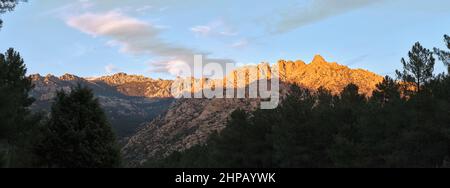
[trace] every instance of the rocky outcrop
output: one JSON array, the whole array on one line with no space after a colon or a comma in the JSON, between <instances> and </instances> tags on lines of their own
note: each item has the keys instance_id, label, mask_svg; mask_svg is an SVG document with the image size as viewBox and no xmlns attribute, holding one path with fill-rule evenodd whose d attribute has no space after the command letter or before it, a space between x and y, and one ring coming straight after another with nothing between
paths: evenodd
<instances>
[{"instance_id":1,"label":"rocky outcrop","mask_svg":"<svg viewBox=\"0 0 450 188\"><path fill-rule=\"evenodd\" d=\"M222 130L226 125L229 115L235 110L239 108L247 111L251 111L259 107L260 99L235 99L181 99L169 108L168 112L160 116L136 133L128 142L123 149L124 156L130 166L138 166L143 164L146 160L151 159L160 158L166 156L174 151L182 151L191 147L197 144L204 143L209 135L213 132ZM237 69L233 71L223 79L216 80L198 79L191 78L194 88L184 92L200 92L207 86L227 86L226 89L243 88L262 79L269 79L276 75L280 76L280 90L282 96L289 92L289 85L294 84L313 90L323 87L330 90L334 93L339 93L347 84L354 83L360 87L360 92L369 96L374 89L377 83L382 82L382 77L368 71L359 69L354 70L336 63L330 63L326 61L320 56L316 56L310 64L307 64L302 61L287 61L281 60L276 64L272 66L266 63L261 64L257 66L248 66ZM239 79L243 79L244 81L237 82ZM250 74L256 72L261 72L257 74Z\"/></svg>"},{"instance_id":2,"label":"rocky outcrop","mask_svg":"<svg viewBox=\"0 0 450 188\"><path fill-rule=\"evenodd\" d=\"M296 61L296 62L280 60L276 66L279 70L281 79L288 83L293 83L314 90L323 87L335 94L339 93L345 86L351 83L358 85L362 94L371 95L376 85L383 80L383 77L369 71L360 69L351 69L345 66L337 64L336 62L330 63L326 61L323 57L317 55L310 64L306 64L302 61Z\"/></svg>"},{"instance_id":3,"label":"rocky outcrop","mask_svg":"<svg viewBox=\"0 0 450 188\"><path fill-rule=\"evenodd\" d=\"M206 140L209 135L215 131L225 128L225 122L231 112L238 108L244 108L244 110L254 110L257 106L257 100L231 99L180 99L171 106L169 111L141 129L138 133L129 140L127 145L123 149L125 154L125 158L129 161L131 166L138 166L151 157L165 156L174 151L181 151L189 148Z\"/></svg>"},{"instance_id":4,"label":"rocky outcrop","mask_svg":"<svg viewBox=\"0 0 450 188\"><path fill-rule=\"evenodd\" d=\"M171 97L170 88L172 81L168 80L164 80L160 79L156 80L142 76L134 75L128 75L124 73L119 73L117 74L98 78L96 81L101 81L117 88L118 91L126 95L131 96L135 96L151 98L167 98Z\"/></svg>"}]
</instances>

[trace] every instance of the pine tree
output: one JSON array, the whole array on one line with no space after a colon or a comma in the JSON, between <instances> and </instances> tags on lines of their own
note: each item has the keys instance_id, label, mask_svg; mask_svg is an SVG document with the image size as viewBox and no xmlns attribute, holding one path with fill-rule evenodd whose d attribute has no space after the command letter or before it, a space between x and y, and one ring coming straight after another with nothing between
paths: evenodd
<instances>
[{"instance_id":1,"label":"pine tree","mask_svg":"<svg viewBox=\"0 0 450 188\"><path fill-rule=\"evenodd\" d=\"M379 104L383 105L397 101L400 99L400 88L397 82L388 76L386 76L381 83L380 83L376 85L376 90L373 91L372 97L372 101L374 101Z\"/></svg>"},{"instance_id":2,"label":"pine tree","mask_svg":"<svg viewBox=\"0 0 450 188\"><path fill-rule=\"evenodd\" d=\"M329 154L334 163L338 167L360 167L364 165L362 158L364 157L366 147L360 142L362 138L360 132L361 128L360 121L366 102L365 96L359 93L359 87L351 82L344 88L340 94L336 109L334 112L337 116L336 120L339 126L337 133L334 137L334 143L330 147Z\"/></svg>"},{"instance_id":3,"label":"pine tree","mask_svg":"<svg viewBox=\"0 0 450 188\"><path fill-rule=\"evenodd\" d=\"M58 92L54 103L52 106L50 119L44 131L42 140L35 150L40 159L47 167L68 168L103 168L118 167L120 164L120 155L113 132L107 121L106 117L97 100L90 89L80 86L73 88L71 93L67 94L62 91Z\"/></svg>"},{"instance_id":4,"label":"pine tree","mask_svg":"<svg viewBox=\"0 0 450 188\"><path fill-rule=\"evenodd\" d=\"M415 91L416 93L420 93L424 84L428 83L433 77L434 66L435 64L435 60L431 51L425 48L418 42L412 47L412 50L408 53L409 59L407 62L403 57L401 61L403 66L403 71L396 71L397 77L406 83L414 83Z\"/></svg>"},{"instance_id":5,"label":"pine tree","mask_svg":"<svg viewBox=\"0 0 450 188\"><path fill-rule=\"evenodd\" d=\"M16 146L20 138L20 135L24 135L23 133L24 127L28 126L33 122L30 122L30 112L28 108L32 103L35 100L29 96L29 93L33 87L30 78L26 76L26 68L23 60L18 52L14 51L14 49L10 49L4 54L0 54L0 123L0 151L2 143L8 148L4 153L6 153L6 166L12 166L12 165L17 147Z\"/></svg>"},{"instance_id":6,"label":"pine tree","mask_svg":"<svg viewBox=\"0 0 450 188\"><path fill-rule=\"evenodd\" d=\"M361 104L365 102L365 96L361 94L359 94L359 87L356 85L352 83L350 83L344 88L340 94L340 100L342 104L347 104L343 106L350 107L358 106L358 104Z\"/></svg>"}]
</instances>

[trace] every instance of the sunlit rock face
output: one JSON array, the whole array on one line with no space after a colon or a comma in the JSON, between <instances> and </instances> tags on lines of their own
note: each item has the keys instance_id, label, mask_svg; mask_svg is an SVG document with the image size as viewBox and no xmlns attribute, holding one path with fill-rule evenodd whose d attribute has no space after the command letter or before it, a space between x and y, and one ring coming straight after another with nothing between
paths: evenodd
<instances>
[{"instance_id":1,"label":"sunlit rock face","mask_svg":"<svg viewBox=\"0 0 450 188\"><path fill-rule=\"evenodd\" d=\"M124 157L130 166L138 166L143 164L149 159L160 158L166 156L174 151L182 151L198 144L204 143L210 134L216 131L221 131L225 126L230 114L238 108L247 111L252 111L258 108L261 100L257 98L231 99L222 99L218 98L210 99L192 99L184 98L178 100L171 106L167 112L146 125L132 137L130 139L123 149ZM316 56L311 63L307 64L302 61L289 61L281 60L272 66L266 63L255 66L248 66L239 68L233 71L223 79L200 79L190 78L192 86L183 92L197 93L213 85L216 87L223 86L226 90L238 88L245 88L259 80L279 77L280 81L280 96L283 98L289 91L290 85L295 84L313 90L323 87L335 94L339 93L344 87L351 83L358 85L362 94L370 95L375 88L377 83L381 82L383 78L380 76L368 71L359 69L353 69L334 63L330 63L320 56Z\"/></svg>"},{"instance_id":2,"label":"sunlit rock face","mask_svg":"<svg viewBox=\"0 0 450 188\"><path fill-rule=\"evenodd\" d=\"M154 79L138 75L128 75L124 73L119 73L117 74L98 78L96 81L102 81L108 84L117 88L117 90L126 95L131 96L135 96L153 98L167 98L171 97L170 88L173 81L169 80L164 80L160 79L154 80Z\"/></svg>"},{"instance_id":3,"label":"sunlit rock face","mask_svg":"<svg viewBox=\"0 0 450 188\"><path fill-rule=\"evenodd\" d=\"M344 87L350 83L355 83L360 89L360 93L368 95L371 95L376 85L383 80L383 77L369 71L360 69L352 69L334 62L332 63L327 62L323 57L317 55L309 65L301 61L296 61L296 62L280 60L277 65L282 80L288 83L294 83L310 89L318 89L319 87L323 87L335 94L339 93Z\"/></svg>"}]
</instances>

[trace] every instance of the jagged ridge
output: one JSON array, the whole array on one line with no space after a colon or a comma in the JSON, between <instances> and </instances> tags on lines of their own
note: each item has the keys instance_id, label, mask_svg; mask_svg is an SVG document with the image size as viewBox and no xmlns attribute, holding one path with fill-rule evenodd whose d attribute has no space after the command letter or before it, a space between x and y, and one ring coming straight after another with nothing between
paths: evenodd
<instances>
[{"instance_id":1,"label":"jagged ridge","mask_svg":"<svg viewBox=\"0 0 450 188\"><path fill-rule=\"evenodd\" d=\"M196 144L203 143L212 132L222 130L225 126L230 113L239 108L252 112L259 104L259 99L181 99L171 106L167 113L159 117L147 125L134 136L129 141L123 149L124 156L131 166L138 166L144 163L147 159L164 157L174 151L181 151L189 148ZM328 89L334 93L339 93L347 84L354 83L360 87L360 92L370 96L377 83L381 82L383 78L380 76L368 71L359 69L354 70L336 63L330 63L320 56L316 56L310 64L307 64L302 61L287 61L281 60L276 64L271 67L266 63L261 64L257 66L247 66L236 70L222 80L196 80L196 83L203 82L202 84L192 85L197 86L192 91L197 92L201 91L203 85L224 85L228 82L232 88L241 88L264 77L270 77L271 74L278 73L281 81L281 91L282 95L288 92L288 84L296 84L313 90L322 87ZM268 70L262 74L256 75L250 75L249 71L253 69ZM236 83L236 79L245 77L246 81L240 85Z\"/></svg>"},{"instance_id":2,"label":"jagged ridge","mask_svg":"<svg viewBox=\"0 0 450 188\"><path fill-rule=\"evenodd\" d=\"M32 109L37 110L49 111L52 100L56 95L56 92L62 90L67 92L79 84L91 88L103 107L111 123L113 128L120 137L132 135L137 128L143 123L148 122L165 111L173 100L168 93L171 81L163 80L153 80L142 76L130 75L121 73L110 76L92 79L86 79L74 75L68 74L58 77L52 75L48 75L44 77L38 74L30 76L35 87L30 93L37 101L33 104Z\"/></svg>"}]
</instances>

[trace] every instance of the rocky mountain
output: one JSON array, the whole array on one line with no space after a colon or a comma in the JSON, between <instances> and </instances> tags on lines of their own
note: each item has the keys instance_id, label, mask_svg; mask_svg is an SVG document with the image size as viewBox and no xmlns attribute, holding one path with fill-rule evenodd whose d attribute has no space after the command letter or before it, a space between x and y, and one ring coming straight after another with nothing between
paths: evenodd
<instances>
[{"instance_id":1,"label":"rocky mountain","mask_svg":"<svg viewBox=\"0 0 450 188\"><path fill-rule=\"evenodd\" d=\"M58 77L51 75L44 76L38 75L31 75L35 87L30 94L38 100L31 106L35 110L48 111L57 91L62 90L68 92L79 83L92 89L105 111L111 123L113 128L122 140L127 140L122 150L125 158L131 166L139 166L147 160L153 158L161 158L175 151L182 151L205 141L211 133L222 130L225 126L231 112L239 108L248 111L252 111L259 107L261 99L257 98L236 98L224 99L218 98L208 99L204 98L196 99L185 98L174 100L170 92L170 88L176 81L168 80L154 79L142 76L119 73L114 75L95 78L83 78L68 74ZM249 86L263 79L269 79L274 75L280 75L280 89L282 97L289 93L290 84L296 84L312 90L322 87L329 89L334 93L339 93L348 83L354 83L360 87L360 92L365 94L370 95L376 84L382 81L382 77L368 71L359 69L353 69L334 63L327 62L320 56L316 56L311 63L307 64L302 61L289 61L281 60L273 65L263 63L256 66L247 66L236 69L222 79L198 79L190 78L193 88L181 92L195 93L202 92L205 88L212 87L217 88L222 86L226 90L247 90Z\"/></svg>"},{"instance_id":2,"label":"rocky mountain","mask_svg":"<svg viewBox=\"0 0 450 188\"><path fill-rule=\"evenodd\" d=\"M217 98L211 99L185 99L177 100L166 113L160 116L144 127L133 136L129 140L122 150L125 158L130 166L137 166L141 165L150 159L157 159L166 156L174 151L182 151L191 147L197 144L203 143L211 133L222 130L225 126L231 112L239 108L248 111L252 111L259 107L260 99L221 99ZM353 69L334 63L330 63L326 61L320 56L316 56L310 64L307 64L302 61L287 61L281 60L276 64L271 66L266 63L261 64L257 66L249 66L240 68L234 71L223 79L217 80L193 80L193 88L190 92L200 92L206 86L227 86L233 88L245 88L261 79L270 79L272 75L279 75L281 83L280 88L282 97L289 92L289 85L294 84L313 90L323 87L335 93L339 93L344 87L350 83L354 83L360 87L360 92L370 96L376 84L382 81L382 77L366 70L357 69ZM258 74L249 74L253 69L262 72ZM245 78L243 82L238 82L238 78Z\"/></svg>"},{"instance_id":3,"label":"rocky mountain","mask_svg":"<svg viewBox=\"0 0 450 188\"><path fill-rule=\"evenodd\" d=\"M156 80L144 76L128 75L124 73L120 73L110 76L101 77L93 81L98 82L103 82L107 84L116 88L120 92L128 96L132 96L152 98L171 98L170 89L172 82L171 80L164 80L160 79Z\"/></svg>"},{"instance_id":4,"label":"rocky mountain","mask_svg":"<svg viewBox=\"0 0 450 188\"><path fill-rule=\"evenodd\" d=\"M353 83L359 86L361 93L368 95L370 95L377 84L383 80L383 77L363 69L351 69L346 66L340 65L335 62L327 62L321 55L316 55L310 64L306 64L302 61L290 61L280 60L275 67L279 69L280 78L287 83L294 83L307 88L313 89L317 89L320 87L324 87L336 94L340 92L344 87L350 83Z\"/></svg>"},{"instance_id":5,"label":"rocky mountain","mask_svg":"<svg viewBox=\"0 0 450 188\"><path fill-rule=\"evenodd\" d=\"M115 75L92 79L87 79L68 74L58 77L51 75L44 76L38 75L30 75L35 86L31 93L36 100L32 107L33 110L49 111L53 99L56 95L56 92L62 90L67 92L79 84L86 86L92 89L99 100L107 115L117 135L121 138L132 135L139 127L143 123L151 121L157 116L165 111L173 100L169 94L171 81L165 80L155 80L141 76L129 75L123 73L115 74Z\"/></svg>"}]
</instances>

